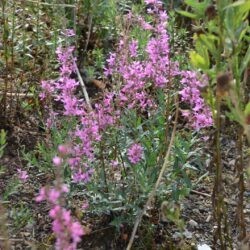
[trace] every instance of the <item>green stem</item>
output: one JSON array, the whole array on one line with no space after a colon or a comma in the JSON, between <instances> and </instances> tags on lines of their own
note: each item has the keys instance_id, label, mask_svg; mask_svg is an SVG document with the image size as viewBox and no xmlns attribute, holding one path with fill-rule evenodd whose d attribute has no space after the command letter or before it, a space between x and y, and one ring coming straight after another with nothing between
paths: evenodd
<instances>
[{"instance_id":1,"label":"green stem","mask_svg":"<svg viewBox=\"0 0 250 250\"><path fill-rule=\"evenodd\" d=\"M101 158L102 174L102 180L104 183L105 188L105 192L109 193L107 192L109 192L107 182L107 178L105 168L104 152L104 146L101 140L100 145L100 152Z\"/></svg>"}]
</instances>

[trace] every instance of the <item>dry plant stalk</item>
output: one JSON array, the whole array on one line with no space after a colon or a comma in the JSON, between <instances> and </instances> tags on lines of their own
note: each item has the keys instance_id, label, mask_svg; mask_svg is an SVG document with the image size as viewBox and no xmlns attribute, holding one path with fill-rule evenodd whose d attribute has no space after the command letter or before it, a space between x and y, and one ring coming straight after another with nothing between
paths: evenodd
<instances>
[{"instance_id":1,"label":"dry plant stalk","mask_svg":"<svg viewBox=\"0 0 250 250\"><path fill-rule=\"evenodd\" d=\"M92 110L92 106L91 105L89 96L84 82L82 78L79 70L76 64L75 63L76 71L77 75L82 89L84 96L86 102L90 111Z\"/></svg>"}]
</instances>

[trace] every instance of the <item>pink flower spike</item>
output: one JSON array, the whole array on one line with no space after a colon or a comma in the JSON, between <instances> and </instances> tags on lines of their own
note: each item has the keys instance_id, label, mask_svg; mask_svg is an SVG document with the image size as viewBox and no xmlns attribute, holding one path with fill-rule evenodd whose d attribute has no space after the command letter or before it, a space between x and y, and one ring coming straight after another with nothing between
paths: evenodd
<instances>
[{"instance_id":1,"label":"pink flower spike","mask_svg":"<svg viewBox=\"0 0 250 250\"><path fill-rule=\"evenodd\" d=\"M63 33L65 36L70 37L75 36L75 31L72 29L66 29Z\"/></svg>"}]
</instances>

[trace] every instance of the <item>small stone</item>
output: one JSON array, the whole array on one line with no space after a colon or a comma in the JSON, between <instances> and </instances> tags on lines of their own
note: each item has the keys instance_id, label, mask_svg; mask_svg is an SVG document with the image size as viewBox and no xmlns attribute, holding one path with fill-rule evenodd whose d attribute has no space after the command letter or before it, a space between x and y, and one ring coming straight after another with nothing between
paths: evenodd
<instances>
[{"instance_id":1,"label":"small stone","mask_svg":"<svg viewBox=\"0 0 250 250\"><path fill-rule=\"evenodd\" d=\"M187 230L184 230L186 231L182 234L188 239L192 239L193 235L192 232L191 232Z\"/></svg>"},{"instance_id":2,"label":"small stone","mask_svg":"<svg viewBox=\"0 0 250 250\"><path fill-rule=\"evenodd\" d=\"M197 228L198 227L198 223L195 221L191 219L190 219L188 223L192 228Z\"/></svg>"},{"instance_id":3,"label":"small stone","mask_svg":"<svg viewBox=\"0 0 250 250\"><path fill-rule=\"evenodd\" d=\"M25 232L24 231L23 236L28 237L31 235L29 232Z\"/></svg>"},{"instance_id":4,"label":"small stone","mask_svg":"<svg viewBox=\"0 0 250 250\"><path fill-rule=\"evenodd\" d=\"M212 217L211 215L208 215L207 219L206 217L206 222L210 222L210 221Z\"/></svg>"},{"instance_id":5,"label":"small stone","mask_svg":"<svg viewBox=\"0 0 250 250\"><path fill-rule=\"evenodd\" d=\"M179 232L175 232L173 235L173 239L176 240L178 240L182 238L182 234Z\"/></svg>"},{"instance_id":6,"label":"small stone","mask_svg":"<svg viewBox=\"0 0 250 250\"><path fill-rule=\"evenodd\" d=\"M198 214L200 213L198 209L196 207L194 210L193 208L193 213Z\"/></svg>"},{"instance_id":7,"label":"small stone","mask_svg":"<svg viewBox=\"0 0 250 250\"><path fill-rule=\"evenodd\" d=\"M206 244L200 244L202 245L197 245L197 250L212 250L211 247Z\"/></svg>"}]
</instances>

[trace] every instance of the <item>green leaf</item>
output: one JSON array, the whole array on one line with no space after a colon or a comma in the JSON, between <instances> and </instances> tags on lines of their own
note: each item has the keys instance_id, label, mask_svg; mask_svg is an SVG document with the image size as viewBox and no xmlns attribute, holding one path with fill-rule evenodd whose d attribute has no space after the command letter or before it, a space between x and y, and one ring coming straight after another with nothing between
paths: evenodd
<instances>
[{"instance_id":1,"label":"green leaf","mask_svg":"<svg viewBox=\"0 0 250 250\"><path fill-rule=\"evenodd\" d=\"M250 1L248 0L240 0L238 1L233 3L225 7L225 9L228 8L235 7L239 6L244 5L244 8L247 8L247 6L250 10Z\"/></svg>"},{"instance_id":2,"label":"green leaf","mask_svg":"<svg viewBox=\"0 0 250 250\"><path fill-rule=\"evenodd\" d=\"M216 50L216 48L214 42L214 41L218 38L213 35L209 34L204 35L206 34L202 34L199 36L199 40L200 39L202 44L206 46L212 55Z\"/></svg>"},{"instance_id":3,"label":"green leaf","mask_svg":"<svg viewBox=\"0 0 250 250\"><path fill-rule=\"evenodd\" d=\"M248 47L248 49L245 55L243 60L242 61L240 68L240 74L242 74L245 69L250 61L250 47Z\"/></svg>"},{"instance_id":4,"label":"green leaf","mask_svg":"<svg viewBox=\"0 0 250 250\"><path fill-rule=\"evenodd\" d=\"M186 11L178 10L176 12L182 15L190 18L195 19L197 18L197 15Z\"/></svg>"},{"instance_id":5,"label":"green leaf","mask_svg":"<svg viewBox=\"0 0 250 250\"><path fill-rule=\"evenodd\" d=\"M247 22L242 22L240 26L241 27L238 27L236 31L236 35L238 38L239 42L244 38L246 33L248 32L249 28L249 26Z\"/></svg>"},{"instance_id":6,"label":"green leaf","mask_svg":"<svg viewBox=\"0 0 250 250\"><path fill-rule=\"evenodd\" d=\"M189 5L190 7L195 8L199 3L198 4L196 0L185 0L185 4Z\"/></svg>"},{"instance_id":7,"label":"green leaf","mask_svg":"<svg viewBox=\"0 0 250 250\"><path fill-rule=\"evenodd\" d=\"M196 68L199 68L205 70L209 68L208 61L207 63L206 59L196 52L195 51L191 51L190 54L189 54L192 65Z\"/></svg>"},{"instance_id":8,"label":"green leaf","mask_svg":"<svg viewBox=\"0 0 250 250\"><path fill-rule=\"evenodd\" d=\"M200 16L203 16L205 13L205 11L208 6L211 2L210 0L206 0L202 2L198 2L197 0L185 0L185 2L188 6L192 7L195 12Z\"/></svg>"},{"instance_id":9,"label":"green leaf","mask_svg":"<svg viewBox=\"0 0 250 250\"><path fill-rule=\"evenodd\" d=\"M229 37L233 40L235 40L235 29L234 25L235 27L234 16L234 9L230 8L231 9L227 9L225 15L225 21L224 21L226 29L227 29Z\"/></svg>"},{"instance_id":10,"label":"green leaf","mask_svg":"<svg viewBox=\"0 0 250 250\"><path fill-rule=\"evenodd\" d=\"M245 108L244 112L245 116L246 116L250 115L250 103L249 101Z\"/></svg>"},{"instance_id":11,"label":"green leaf","mask_svg":"<svg viewBox=\"0 0 250 250\"><path fill-rule=\"evenodd\" d=\"M243 20L243 19L247 18L248 14L248 13L250 10L250 1L248 0L242 0L238 1L225 7L225 9L235 7L237 7L238 11L242 16L243 17L242 22Z\"/></svg>"},{"instance_id":12,"label":"green leaf","mask_svg":"<svg viewBox=\"0 0 250 250\"><path fill-rule=\"evenodd\" d=\"M243 14L244 15L245 13L245 18L247 18L248 13L250 10L250 1L248 0L247 2L239 7L239 12Z\"/></svg>"}]
</instances>

